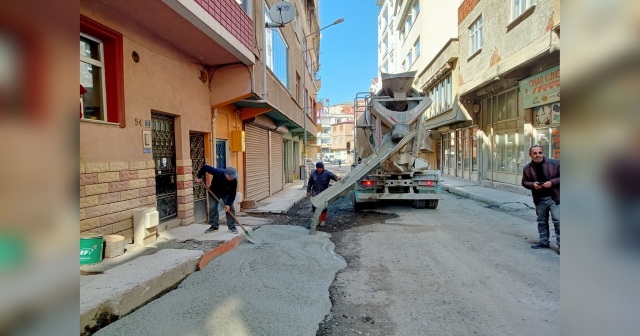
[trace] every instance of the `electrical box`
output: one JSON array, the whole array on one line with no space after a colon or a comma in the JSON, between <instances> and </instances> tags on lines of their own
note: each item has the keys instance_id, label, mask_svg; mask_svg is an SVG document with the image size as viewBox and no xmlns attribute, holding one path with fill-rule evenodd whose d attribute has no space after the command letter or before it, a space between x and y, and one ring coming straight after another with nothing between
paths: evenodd
<instances>
[{"instance_id":1,"label":"electrical box","mask_svg":"<svg viewBox=\"0 0 640 336\"><path fill-rule=\"evenodd\" d=\"M230 150L234 152L244 152L245 150L245 132L240 130L230 131L230 139L229 143L230 147Z\"/></svg>"}]
</instances>

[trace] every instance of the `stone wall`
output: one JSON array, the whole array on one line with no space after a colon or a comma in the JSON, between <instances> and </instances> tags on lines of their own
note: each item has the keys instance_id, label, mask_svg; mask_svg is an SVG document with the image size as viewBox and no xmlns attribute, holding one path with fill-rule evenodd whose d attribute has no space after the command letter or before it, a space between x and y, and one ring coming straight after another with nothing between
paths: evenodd
<instances>
[{"instance_id":1,"label":"stone wall","mask_svg":"<svg viewBox=\"0 0 640 336\"><path fill-rule=\"evenodd\" d=\"M192 160L189 159L185 160L176 160L177 172L177 191L178 199L177 197L178 209L178 218L182 219L181 225L186 225L194 223L194 206L193 187L192 164Z\"/></svg>"},{"instance_id":2,"label":"stone wall","mask_svg":"<svg viewBox=\"0 0 640 336\"><path fill-rule=\"evenodd\" d=\"M156 207L156 199L154 161L148 161L112 162L94 162L80 163L80 233L93 232L103 234L116 234L124 236L128 242L132 242L133 232L133 209Z\"/></svg>"}]
</instances>

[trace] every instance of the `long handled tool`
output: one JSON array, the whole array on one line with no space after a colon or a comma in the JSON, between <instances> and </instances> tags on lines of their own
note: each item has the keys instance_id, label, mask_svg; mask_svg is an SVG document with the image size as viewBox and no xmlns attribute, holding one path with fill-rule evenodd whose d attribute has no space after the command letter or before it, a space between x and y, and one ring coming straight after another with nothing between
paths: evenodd
<instances>
[{"instance_id":1,"label":"long handled tool","mask_svg":"<svg viewBox=\"0 0 640 336\"><path fill-rule=\"evenodd\" d=\"M247 236L247 240L252 243L255 244L261 244L262 242L261 240L250 235L249 231L247 230L235 216L232 212L226 212L229 213L238 225L240 226ZM224 208L227 206L202 182L199 183L203 185L203 186L216 201Z\"/></svg>"}]
</instances>

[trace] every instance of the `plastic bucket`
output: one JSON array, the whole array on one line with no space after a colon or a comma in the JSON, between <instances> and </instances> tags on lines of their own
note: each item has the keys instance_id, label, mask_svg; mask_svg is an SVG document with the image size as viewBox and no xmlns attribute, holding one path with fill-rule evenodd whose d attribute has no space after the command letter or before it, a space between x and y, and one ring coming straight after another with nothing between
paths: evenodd
<instances>
[{"instance_id":1,"label":"plastic bucket","mask_svg":"<svg viewBox=\"0 0 640 336\"><path fill-rule=\"evenodd\" d=\"M82 234L80 237L80 265L85 265L94 264L98 263L102 261L103 243L103 236L99 234Z\"/></svg>"}]
</instances>

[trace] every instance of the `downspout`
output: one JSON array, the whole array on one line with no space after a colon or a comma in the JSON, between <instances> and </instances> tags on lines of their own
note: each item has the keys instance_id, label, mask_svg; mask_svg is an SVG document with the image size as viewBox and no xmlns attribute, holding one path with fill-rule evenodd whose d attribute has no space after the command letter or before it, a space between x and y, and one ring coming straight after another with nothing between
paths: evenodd
<instances>
[{"instance_id":1,"label":"downspout","mask_svg":"<svg viewBox=\"0 0 640 336\"><path fill-rule=\"evenodd\" d=\"M267 79L266 72L267 74L266 55L266 20L264 14L266 10L265 1L261 1L262 3L262 15L264 23L262 26L262 41L263 43L261 56L263 64L263 93L262 100L266 102L268 93L267 90Z\"/></svg>"},{"instance_id":2,"label":"downspout","mask_svg":"<svg viewBox=\"0 0 640 336\"><path fill-rule=\"evenodd\" d=\"M217 108L215 108L213 112L212 124L211 125L212 130L211 134L212 134L211 138L211 142L210 146L211 146L212 161L211 166L213 166L217 168L217 164L216 160L217 154L215 143L216 143L216 124L217 112Z\"/></svg>"}]
</instances>

